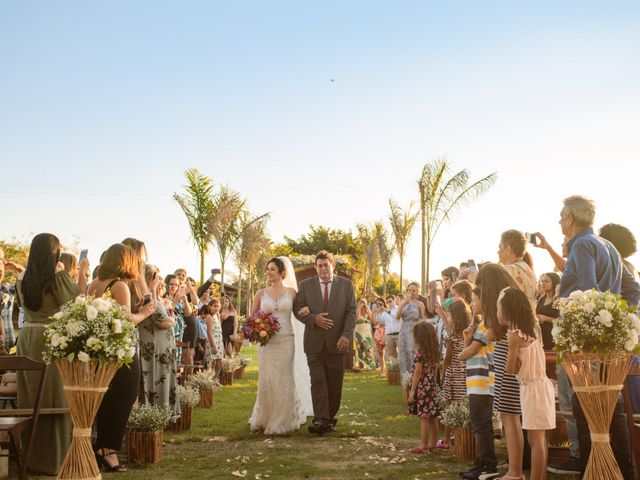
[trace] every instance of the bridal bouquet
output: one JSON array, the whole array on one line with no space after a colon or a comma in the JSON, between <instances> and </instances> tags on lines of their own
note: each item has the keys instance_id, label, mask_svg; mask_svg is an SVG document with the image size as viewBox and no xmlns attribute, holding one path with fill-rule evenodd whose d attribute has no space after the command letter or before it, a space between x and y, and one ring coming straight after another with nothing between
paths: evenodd
<instances>
[{"instance_id":1,"label":"bridal bouquet","mask_svg":"<svg viewBox=\"0 0 640 480\"><path fill-rule=\"evenodd\" d=\"M638 346L640 331L640 319L636 313L635 308L629 307L625 301L618 295L608 292L599 292L593 289L585 292L579 291L572 292L568 298L559 299L557 303L560 313L559 318L555 320L552 332L557 351L567 353L590 353L605 354L611 352L632 352L638 350Z\"/></svg>"},{"instance_id":2,"label":"bridal bouquet","mask_svg":"<svg viewBox=\"0 0 640 480\"><path fill-rule=\"evenodd\" d=\"M243 330L245 338L252 342L258 343L263 346L265 346L280 328L280 324L276 316L270 313L259 311L247 318Z\"/></svg>"},{"instance_id":3,"label":"bridal bouquet","mask_svg":"<svg viewBox=\"0 0 640 480\"><path fill-rule=\"evenodd\" d=\"M136 350L137 338L135 325L130 321L128 312L115 301L108 297L95 297L79 295L75 300L67 302L58 313L51 317L53 321L47 326L45 333L45 349L42 358L49 363L64 359L71 361L76 360L86 363L93 359L98 360L101 366L110 361L116 362L119 366L132 363Z\"/></svg>"}]
</instances>

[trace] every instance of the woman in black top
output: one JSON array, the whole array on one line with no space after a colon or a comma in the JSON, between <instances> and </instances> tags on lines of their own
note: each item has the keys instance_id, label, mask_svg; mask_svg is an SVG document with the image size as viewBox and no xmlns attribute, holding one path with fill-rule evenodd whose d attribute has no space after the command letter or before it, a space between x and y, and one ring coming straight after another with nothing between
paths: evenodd
<instances>
[{"instance_id":1,"label":"woman in black top","mask_svg":"<svg viewBox=\"0 0 640 480\"><path fill-rule=\"evenodd\" d=\"M541 289L543 293L537 304L536 312L542 332L542 338L544 350L553 350L554 344L551 332L553 325L553 320L559 317L559 310L552 305L557 297L556 291L561 278L556 273L550 272L542 275L539 281Z\"/></svg>"},{"instance_id":2,"label":"woman in black top","mask_svg":"<svg viewBox=\"0 0 640 480\"><path fill-rule=\"evenodd\" d=\"M231 302L230 297L224 295L221 299L221 308L220 313L223 341L225 352L233 351L233 345L238 326L237 313Z\"/></svg>"}]
</instances>

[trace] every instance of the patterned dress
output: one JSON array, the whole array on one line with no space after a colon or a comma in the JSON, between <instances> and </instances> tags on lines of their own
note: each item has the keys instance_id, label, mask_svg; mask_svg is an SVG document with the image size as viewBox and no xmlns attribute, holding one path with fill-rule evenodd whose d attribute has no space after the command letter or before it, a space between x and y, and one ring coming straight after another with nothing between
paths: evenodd
<instances>
[{"instance_id":1,"label":"patterned dress","mask_svg":"<svg viewBox=\"0 0 640 480\"><path fill-rule=\"evenodd\" d=\"M420 311L417 303L408 303L403 309L401 317L402 317L402 321L398 338L398 354L399 368L401 376L405 373L410 373L411 370L412 360L414 356L413 333L413 327L420 318Z\"/></svg>"},{"instance_id":2,"label":"patterned dress","mask_svg":"<svg viewBox=\"0 0 640 480\"><path fill-rule=\"evenodd\" d=\"M422 364L422 372L416 390L416 402L408 405L408 410L409 414L416 415L420 417L435 417L439 415L439 410L438 406L440 391L437 381L437 364L428 364L422 352L416 352L411 373L412 377L418 364Z\"/></svg>"},{"instance_id":3,"label":"patterned dress","mask_svg":"<svg viewBox=\"0 0 640 480\"><path fill-rule=\"evenodd\" d=\"M464 338L460 335L451 335L449 344L452 349L450 362L446 369L443 384L442 396L444 401L449 402L455 402L463 400L467 396L466 381L466 362L460 361L458 356L464 348Z\"/></svg>"},{"instance_id":4,"label":"patterned dress","mask_svg":"<svg viewBox=\"0 0 640 480\"><path fill-rule=\"evenodd\" d=\"M364 318L357 320L355 331L355 339L356 347L355 351L356 357L356 365L361 363L365 369L373 370L379 366L374 354L373 339L370 320Z\"/></svg>"},{"instance_id":5,"label":"patterned dress","mask_svg":"<svg viewBox=\"0 0 640 480\"><path fill-rule=\"evenodd\" d=\"M157 312L146 318L138 327L140 347L141 371L145 402L155 405L168 407L172 411L173 421L181 415L180 403L176 397L176 346L174 334L172 329L159 329L158 324L170 318L164 304L158 299L156 303Z\"/></svg>"},{"instance_id":6,"label":"patterned dress","mask_svg":"<svg viewBox=\"0 0 640 480\"><path fill-rule=\"evenodd\" d=\"M214 360L223 359L225 354L223 338L223 333L219 315L212 315L212 324L213 336L215 344L217 348L217 353L214 353L213 348L209 348L209 353L207 357L207 363L210 364Z\"/></svg>"}]
</instances>

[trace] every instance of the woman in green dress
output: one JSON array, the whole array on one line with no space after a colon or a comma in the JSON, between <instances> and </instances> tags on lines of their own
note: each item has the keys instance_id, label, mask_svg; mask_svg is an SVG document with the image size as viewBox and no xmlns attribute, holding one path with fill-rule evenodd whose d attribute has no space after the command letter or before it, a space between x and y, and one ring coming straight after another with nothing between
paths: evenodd
<instances>
[{"instance_id":1,"label":"woman in green dress","mask_svg":"<svg viewBox=\"0 0 640 480\"><path fill-rule=\"evenodd\" d=\"M355 365L359 365L362 369L375 370L378 366L374 351L374 345L372 332L371 315L371 311L365 300L360 300L357 309L357 318L355 330L355 347L356 360Z\"/></svg>"},{"instance_id":2,"label":"woman in green dress","mask_svg":"<svg viewBox=\"0 0 640 480\"><path fill-rule=\"evenodd\" d=\"M61 247L58 238L51 234L43 233L33 237L26 269L22 276L18 278L16 303L24 308L25 322L17 341L17 355L25 355L41 361L44 348L44 327L51 321L50 317L59 311L61 306L81 293L80 287L73 281L60 262ZM39 417L28 468L31 472L52 475L57 474L67 452L72 436L72 422L69 414L57 414L55 415L43 415ZM67 408L61 378L55 365L50 365L46 371L41 408ZM19 408L31 408L34 404L38 386L39 373L31 372L17 372L17 400ZM81 264L80 278L84 276L88 266L86 261Z\"/></svg>"}]
</instances>

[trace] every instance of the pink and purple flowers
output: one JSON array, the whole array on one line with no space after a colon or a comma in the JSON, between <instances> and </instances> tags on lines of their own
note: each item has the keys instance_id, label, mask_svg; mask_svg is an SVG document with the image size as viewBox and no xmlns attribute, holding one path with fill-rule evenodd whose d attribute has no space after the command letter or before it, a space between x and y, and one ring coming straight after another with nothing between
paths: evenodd
<instances>
[{"instance_id":1,"label":"pink and purple flowers","mask_svg":"<svg viewBox=\"0 0 640 480\"><path fill-rule=\"evenodd\" d=\"M259 311L247 318L243 330L245 338L252 342L258 343L264 347L280 328L280 324L278 319L273 314L261 311Z\"/></svg>"}]
</instances>

